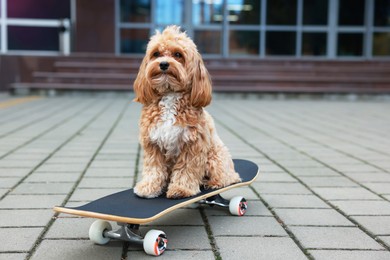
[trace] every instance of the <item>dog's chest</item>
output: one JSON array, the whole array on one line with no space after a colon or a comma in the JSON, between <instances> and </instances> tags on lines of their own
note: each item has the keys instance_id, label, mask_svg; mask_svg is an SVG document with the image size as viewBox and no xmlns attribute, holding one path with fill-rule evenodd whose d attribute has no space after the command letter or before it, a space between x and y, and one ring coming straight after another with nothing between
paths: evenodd
<instances>
[{"instance_id":1,"label":"dog's chest","mask_svg":"<svg viewBox=\"0 0 390 260\"><path fill-rule=\"evenodd\" d=\"M188 131L186 127L175 125L176 121L177 111L177 107L179 100L180 102L181 95L176 93L172 93L167 95L162 98L159 104L161 111L159 118L156 125L152 129L149 134L150 140L158 145L160 149L165 150L166 155L170 157L175 157L180 154L180 149L181 145L187 138L187 133Z\"/></svg>"}]
</instances>

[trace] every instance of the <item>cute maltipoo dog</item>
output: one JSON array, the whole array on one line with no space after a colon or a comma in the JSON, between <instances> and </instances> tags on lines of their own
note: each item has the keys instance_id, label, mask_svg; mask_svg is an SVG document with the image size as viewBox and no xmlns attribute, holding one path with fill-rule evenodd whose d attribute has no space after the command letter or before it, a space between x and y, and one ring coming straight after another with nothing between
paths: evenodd
<instances>
[{"instance_id":1,"label":"cute maltipoo dog","mask_svg":"<svg viewBox=\"0 0 390 260\"><path fill-rule=\"evenodd\" d=\"M190 38L176 26L169 26L162 32L157 31L148 44L146 53L134 84L135 100L143 104L140 121L140 141L144 151L142 179L135 185L134 192L141 197L151 198L159 196L165 192L167 198L179 198L193 196L200 192L200 187L211 188L220 188L240 181L239 175L235 172L230 153L217 134L212 117L203 108L210 103L212 96L212 89L210 77L196 46Z\"/></svg>"}]
</instances>

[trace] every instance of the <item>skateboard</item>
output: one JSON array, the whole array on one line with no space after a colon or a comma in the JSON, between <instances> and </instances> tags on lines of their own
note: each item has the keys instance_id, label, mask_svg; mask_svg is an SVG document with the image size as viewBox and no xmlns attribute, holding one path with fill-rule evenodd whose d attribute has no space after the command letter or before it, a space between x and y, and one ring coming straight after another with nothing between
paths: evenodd
<instances>
[{"instance_id":1,"label":"skateboard","mask_svg":"<svg viewBox=\"0 0 390 260\"><path fill-rule=\"evenodd\" d=\"M135 195L132 188L106 196L79 207L54 207L54 211L60 213L65 213L80 216L94 218L98 219L90 226L89 233L90 240L97 244L102 245L108 243L111 239L115 239L137 244L143 245L144 251L148 254L156 256L160 255L165 251L168 242L166 234L162 231L158 230L149 230L143 238L140 234L139 229L140 225L151 222L178 208L191 205L195 203L212 206L217 206L229 209L230 213L237 216L243 216L247 210L248 206L247 202L243 196L233 197L230 201L223 198L220 194L221 193L234 188L251 184L256 178L258 174L258 166L249 160L233 159L236 172L240 175L242 182L218 189L201 189L200 193L194 196L180 199L169 199L162 195L159 197L151 199L141 198ZM118 230L113 231L111 225L108 221L117 221L120 227Z\"/></svg>"}]
</instances>

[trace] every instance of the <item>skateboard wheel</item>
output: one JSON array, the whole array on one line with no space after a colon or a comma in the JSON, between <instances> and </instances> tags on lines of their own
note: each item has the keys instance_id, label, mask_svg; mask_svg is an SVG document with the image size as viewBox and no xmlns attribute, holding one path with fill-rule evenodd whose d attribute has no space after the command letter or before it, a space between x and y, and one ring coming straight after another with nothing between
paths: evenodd
<instances>
[{"instance_id":1,"label":"skateboard wheel","mask_svg":"<svg viewBox=\"0 0 390 260\"><path fill-rule=\"evenodd\" d=\"M161 255L165 250L167 246L168 241L166 235L163 231L157 230L152 230L148 231L144 238L143 244L144 250L147 254L157 256Z\"/></svg>"},{"instance_id":2,"label":"skateboard wheel","mask_svg":"<svg viewBox=\"0 0 390 260\"><path fill-rule=\"evenodd\" d=\"M241 196L236 196L231 199L229 205L229 210L232 215L241 216L242 216L246 213L247 209L247 202L245 198Z\"/></svg>"},{"instance_id":3,"label":"skateboard wheel","mask_svg":"<svg viewBox=\"0 0 390 260\"><path fill-rule=\"evenodd\" d=\"M90 240L96 244L102 245L107 244L110 240L110 238L108 237L104 237L104 232L112 230L112 227L110 223L106 221L100 220L96 220L90 227L89 232L89 236Z\"/></svg>"}]
</instances>

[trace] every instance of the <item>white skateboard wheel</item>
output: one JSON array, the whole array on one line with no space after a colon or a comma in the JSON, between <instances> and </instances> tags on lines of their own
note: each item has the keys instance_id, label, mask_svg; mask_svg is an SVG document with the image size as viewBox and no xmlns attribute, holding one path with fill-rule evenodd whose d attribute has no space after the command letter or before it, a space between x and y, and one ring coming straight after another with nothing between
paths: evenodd
<instances>
[{"instance_id":1,"label":"white skateboard wheel","mask_svg":"<svg viewBox=\"0 0 390 260\"><path fill-rule=\"evenodd\" d=\"M150 254L148 255L158 256L162 254L165 250L167 246L168 241L166 235L163 231L157 230L151 230L149 231L148 231L144 238L143 245L145 253Z\"/></svg>"},{"instance_id":2,"label":"white skateboard wheel","mask_svg":"<svg viewBox=\"0 0 390 260\"><path fill-rule=\"evenodd\" d=\"M236 196L231 199L229 203L229 210L232 215L241 216L242 216L246 213L247 209L247 202L245 198L241 196Z\"/></svg>"},{"instance_id":3,"label":"white skateboard wheel","mask_svg":"<svg viewBox=\"0 0 390 260\"><path fill-rule=\"evenodd\" d=\"M102 245L107 244L110 240L110 238L106 237L104 237L104 232L112 230L112 227L110 223L106 221L100 220L96 220L90 227L89 232L89 236L90 240L96 244Z\"/></svg>"}]
</instances>

